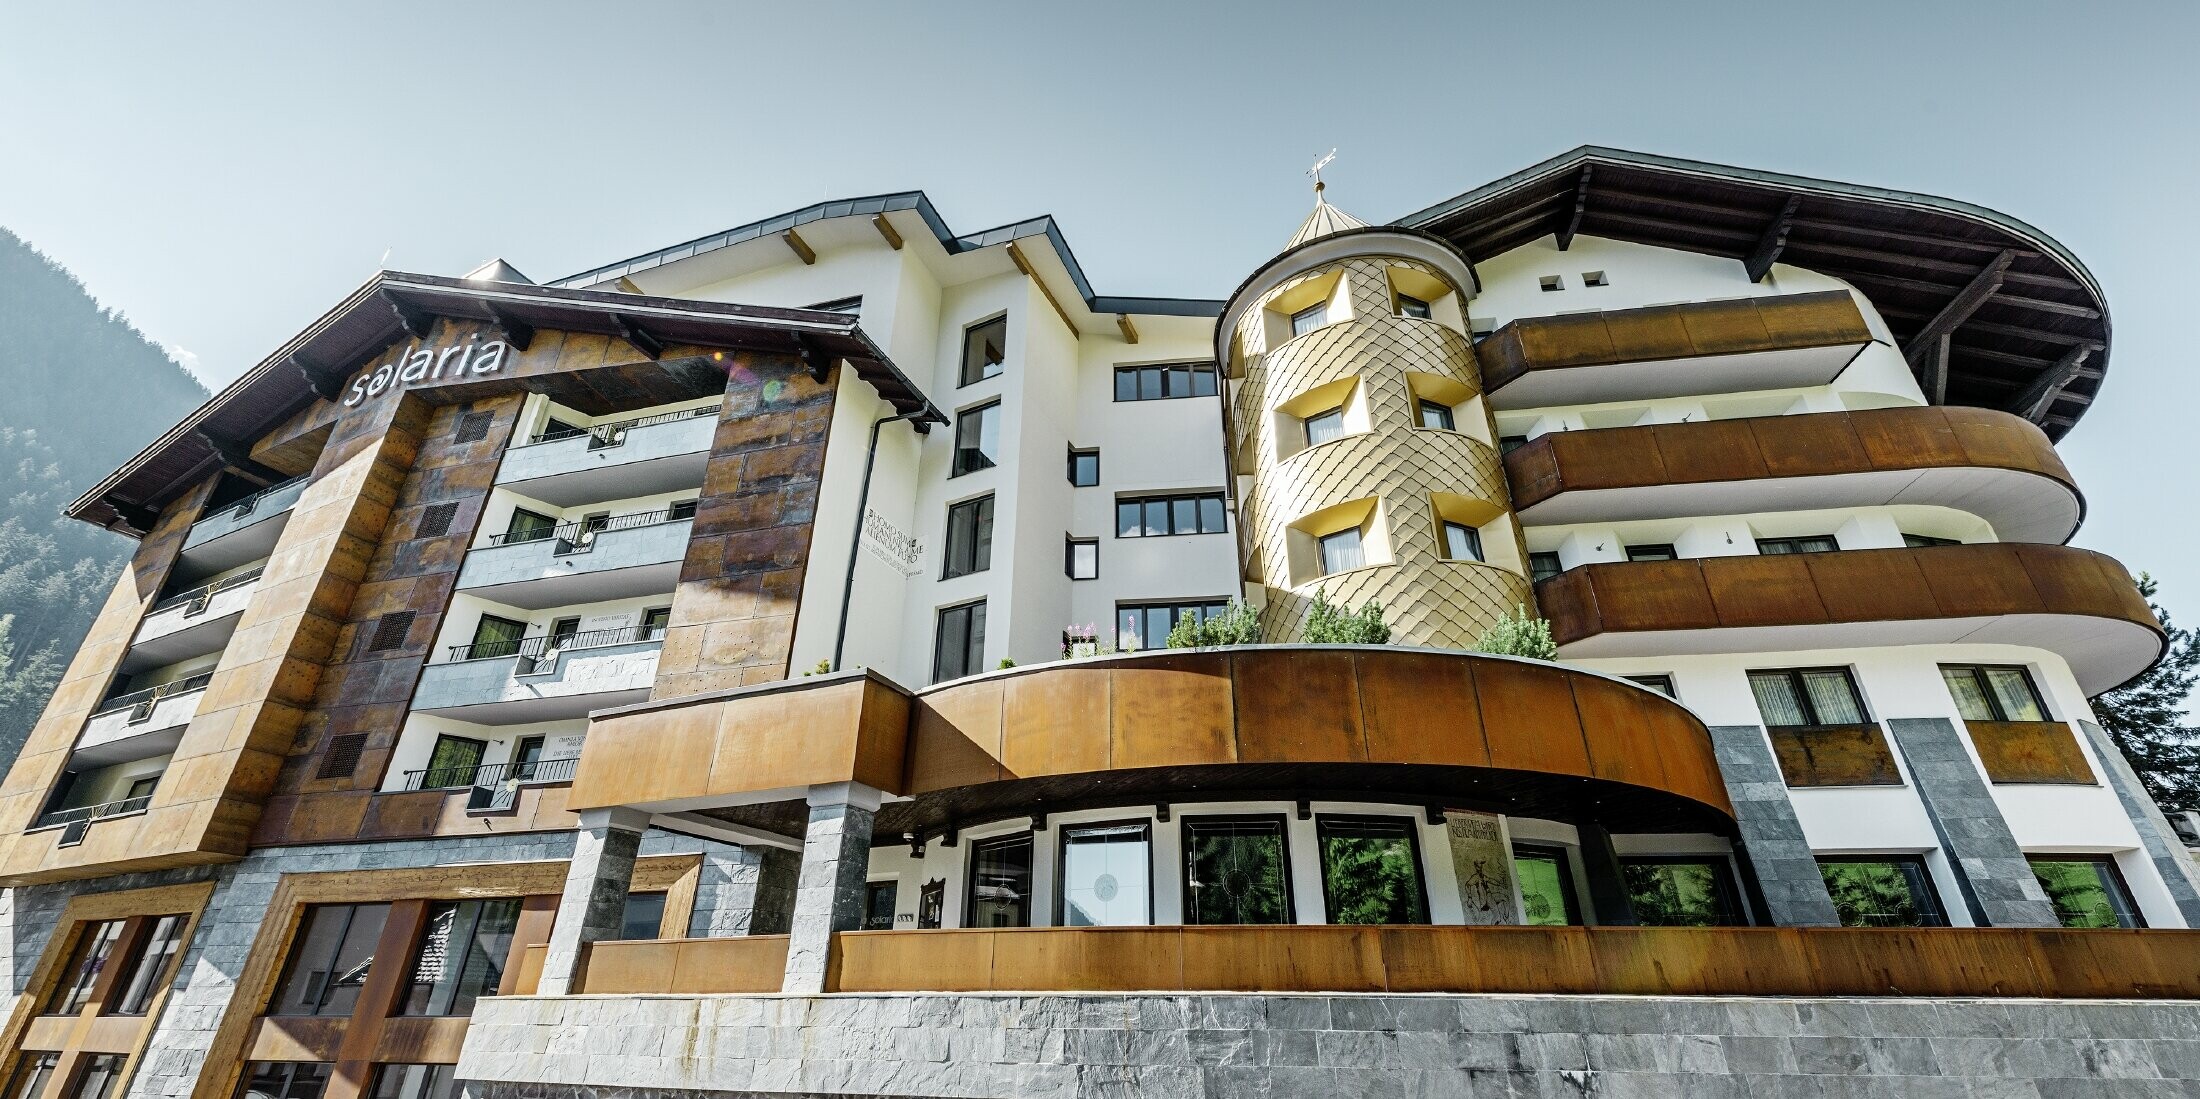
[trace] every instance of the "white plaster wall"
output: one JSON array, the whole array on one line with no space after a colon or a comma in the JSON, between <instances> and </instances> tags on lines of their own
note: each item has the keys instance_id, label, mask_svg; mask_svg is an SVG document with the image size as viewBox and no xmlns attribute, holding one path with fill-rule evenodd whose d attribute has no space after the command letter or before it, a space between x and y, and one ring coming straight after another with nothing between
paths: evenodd
<instances>
[{"instance_id":1,"label":"white plaster wall","mask_svg":"<svg viewBox=\"0 0 2200 1099\"><path fill-rule=\"evenodd\" d=\"M920 435L906 423L891 423L880 429L867 502L863 500L863 480L874 422L896 414L853 370L841 371L813 522L810 553L791 651L790 667L796 676L832 659L852 560L855 579L849 606L843 667L874 667L900 682L913 683L902 645L908 578L880 556L856 546L849 556L862 511L872 511L903 532L917 534L913 494Z\"/></svg>"},{"instance_id":2,"label":"white plaster wall","mask_svg":"<svg viewBox=\"0 0 2200 1099\"><path fill-rule=\"evenodd\" d=\"M1991 526L1975 516L1952 508L1923 505L1898 505L1633 521L1608 524L1537 525L1524 528L1531 552L1557 552L1565 568L1594 562L1626 560L1625 546L1669 543L1685 559L1757 554L1756 539L1832 535L1842 550L1902 547L1904 533L1974 542L1999 542Z\"/></svg>"},{"instance_id":3,"label":"white plaster wall","mask_svg":"<svg viewBox=\"0 0 2200 1099\"><path fill-rule=\"evenodd\" d=\"M409 715L397 744L393 747L380 789L387 791L404 789L407 773L427 768L437 738L444 734L488 742L482 760L484 766L511 762L519 741L530 736L545 736L545 759L566 758L587 732L588 720L579 719L496 726L483 725L446 717L416 713Z\"/></svg>"}]
</instances>

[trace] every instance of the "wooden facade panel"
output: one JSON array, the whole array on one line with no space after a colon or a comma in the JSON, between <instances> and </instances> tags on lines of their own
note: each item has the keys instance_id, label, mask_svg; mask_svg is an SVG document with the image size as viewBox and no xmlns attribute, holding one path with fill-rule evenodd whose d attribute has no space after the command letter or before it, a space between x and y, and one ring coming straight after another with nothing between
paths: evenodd
<instances>
[{"instance_id":1,"label":"wooden facade panel","mask_svg":"<svg viewBox=\"0 0 2200 1099\"><path fill-rule=\"evenodd\" d=\"M1881 727L1876 723L1842 725L1771 727L1768 732L1777 761L1787 785L1800 788L1809 787L1874 785L1899 785L1903 782L1892 749Z\"/></svg>"},{"instance_id":2,"label":"wooden facade panel","mask_svg":"<svg viewBox=\"0 0 2200 1099\"><path fill-rule=\"evenodd\" d=\"M1190 927L1167 929L1180 941L1184 988L1193 990L1286 992L1319 986L1345 992L1379 992L1386 988L1379 927L1322 927L1278 926L1258 928Z\"/></svg>"},{"instance_id":3,"label":"wooden facade panel","mask_svg":"<svg viewBox=\"0 0 2200 1099\"><path fill-rule=\"evenodd\" d=\"M1334 650L1285 650L1272 653L1238 655L1232 662L1237 744L1236 755L1238 762L1361 762L1367 759L1356 670L1352 653Z\"/></svg>"},{"instance_id":4,"label":"wooden facade panel","mask_svg":"<svg viewBox=\"0 0 2200 1099\"><path fill-rule=\"evenodd\" d=\"M835 933L832 940L827 989L842 992L873 992L898 991L907 981L917 981L928 991L954 992L985 991L993 987L993 954L998 932L943 930L939 931L883 931Z\"/></svg>"},{"instance_id":5,"label":"wooden facade panel","mask_svg":"<svg viewBox=\"0 0 2200 1099\"><path fill-rule=\"evenodd\" d=\"M1004 684L1002 766L1005 777L1022 778L1101 771L1109 768L1110 726L1110 673L1104 669L1071 667L1049 674L1010 677Z\"/></svg>"},{"instance_id":6,"label":"wooden facade panel","mask_svg":"<svg viewBox=\"0 0 2200 1099\"><path fill-rule=\"evenodd\" d=\"M903 790L911 794L1001 780L1002 774L1004 685L998 679L966 684L920 696L916 701Z\"/></svg>"},{"instance_id":7,"label":"wooden facade panel","mask_svg":"<svg viewBox=\"0 0 2200 1099\"><path fill-rule=\"evenodd\" d=\"M1989 780L1998 784L2060 784L2093 785L2098 782L2070 725L2060 722L2003 722L1969 721L1964 724Z\"/></svg>"}]
</instances>

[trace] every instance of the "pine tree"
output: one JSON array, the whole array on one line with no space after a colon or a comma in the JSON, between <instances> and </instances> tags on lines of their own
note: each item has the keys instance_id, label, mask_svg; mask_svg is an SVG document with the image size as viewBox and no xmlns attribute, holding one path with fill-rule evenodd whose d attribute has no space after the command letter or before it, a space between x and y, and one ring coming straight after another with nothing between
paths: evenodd
<instances>
[{"instance_id":1,"label":"pine tree","mask_svg":"<svg viewBox=\"0 0 2200 1099\"><path fill-rule=\"evenodd\" d=\"M2168 809L2200 808L2200 730L2191 725L2183 707L2200 679L2200 640L2192 630L2174 626L2168 612L2154 600L2159 583L2143 573L2137 582L2170 642L2162 660L2128 684L2097 696L2091 703L2100 723L2126 757L2155 801Z\"/></svg>"}]
</instances>

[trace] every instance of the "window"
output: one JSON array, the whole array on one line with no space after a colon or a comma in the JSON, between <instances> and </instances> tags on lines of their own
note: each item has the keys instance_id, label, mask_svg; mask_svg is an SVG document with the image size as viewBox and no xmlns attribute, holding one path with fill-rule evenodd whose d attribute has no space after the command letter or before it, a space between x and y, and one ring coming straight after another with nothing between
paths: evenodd
<instances>
[{"instance_id":1,"label":"window","mask_svg":"<svg viewBox=\"0 0 2200 1099\"><path fill-rule=\"evenodd\" d=\"M332 1065L324 1063L282 1062L257 1062L246 1065L245 1079L240 1089L240 1099L320 1099L331 1074Z\"/></svg>"},{"instance_id":2,"label":"window","mask_svg":"<svg viewBox=\"0 0 2200 1099\"><path fill-rule=\"evenodd\" d=\"M133 780L125 795L125 800L132 800L150 796L158 786L160 774L154 774Z\"/></svg>"},{"instance_id":3,"label":"window","mask_svg":"<svg viewBox=\"0 0 2200 1099\"><path fill-rule=\"evenodd\" d=\"M466 655L467 659L478 659L516 656L527 629L526 623L486 614L478 622Z\"/></svg>"},{"instance_id":4,"label":"window","mask_svg":"<svg viewBox=\"0 0 2200 1099\"><path fill-rule=\"evenodd\" d=\"M999 454L999 433L1000 403L996 401L960 412L956 422L954 451L950 476L959 476L996 466Z\"/></svg>"},{"instance_id":5,"label":"window","mask_svg":"<svg viewBox=\"0 0 2200 1099\"><path fill-rule=\"evenodd\" d=\"M934 879L921 885L917 913L917 928L922 929L938 929L942 926L944 911L944 896L946 883L944 879Z\"/></svg>"},{"instance_id":6,"label":"window","mask_svg":"<svg viewBox=\"0 0 2200 1099\"><path fill-rule=\"evenodd\" d=\"M949 579L989 570L993 532L995 497L990 494L979 498L952 505L949 509L942 579Z\"/></svg>"},{"instance_id":7,"label":"window","mask_svg":"<svg viewBox=\"0 0 2200 1099\"><path fill-rule=\"evenodd\" d=\"M1216 396L1217 391L1216 367L1210 363L1180 363L1161 365L1117 368L1115 374L1115 401L1122 402Z\"/></svg>"},{"instance_id":8,"label":"window","mask_svg":"<svg viewBox=\"0 0 2200 1099\"><path fill-rule=\"evenodd\" d=\"M645 641L663 638L669 626L671 607L659 607L646 609L641 616L639 639Z\"/></svg>"},{"instance_id":9,"label":"window","mask_svg":"<svg viewBox=\"0 0 2200 1099\"><path fill-rule=\"evenodd\" d=\"M934 682L945 681L974 674L982 669L987 604L983 600L944 609L939 612L935 645Z\"/></svg>"},{"instance_id":10,"label":"window","mask_svg":"<svg viewBox=\"0 0 2200 1099\"><path fill-rule=\"evenodd\" d=\"M1227 525L1223 494L1217 492L1175 496L1118 498L1118 538L1227 533Z\"/></svg>"},{"instance_id":11,"label":"window","mask_svg":"<svg viewBox=\"0 0 2200 1099\"><path fill-rule=\"evenodd\" d=\"M894 928L898 888L897 880L866 883L864 909L860 930L890 930Z\"/></svg>"},{"instance_id":12,"label":"window","mask_svg":"<svg viewBox=\"0 0 2200 1099\"><path fill-rule=\"evenodd\" d=\"M508 522L507 529L500 544L513 544L543 540L551 537L558 523L554 518L522 508L515 508Z\"/></svg>"},{"instance_id":13,"label":"window","mask_svg":"<svg viewBox=\"0 0 2200 1099\"><path fill-rule=\"evenodd\" d=\"M1186 924L1207 925L1236 924L1291 924L1294 920L1284 819L1280 817L1213 817L1187 817L1182 824L1186 874L1184 912Z\"/></svg>"},{"instance_id":14,"label":"window","mask_svg":"<svg viewBox=\"0 0 2200 1099\"><path fill-rule=\"evenodd\" d=\"M1465 560L1484 561L1481 539L1477 528L1461 523L1444 521L1442 525L1446 557L1452 560Z\"/></svg>"},{"instance_id":15,"label":"window","mask_svg":"<svg viewBox=\"0 0 2200 1099\"><path fill-rule=\"evenodd\" d=\"M64 970L66 977L56 987L42 1013L50 1015L71 1015L80 1013L89 1003L92 990L124 931L126 920L116 919L87 924L81 929Z\"/></svg>"},{"instance_id":16,"label":"window","mask_svg":"<svg viewBox=\"0 0 2200 1099\"><path fill-rule=\"evenodd\" d=\"M1670 674L1652 674L1626 675L1623 678L1665 695L1670 698L1678 698L1673 678Z\"/></svg>"},{"instance_id":17,"label":"window","mask_svg":"<svg viewBox=\"0 0 2200 1099\"><path fill-rule=\"evenodd\" d=\"M1310 447L1331 441L1344 435L1342 408L1334 408L1303 419L1305 446Z\"/></svg>"},{"instance_id":18,"label":"window","mask_svg":"<svg viewBox=\"0 0 2200 1099\"><path fill-rule=\"evenodd\" d=\"M1960 539L1945 538L1912 534L1903 534L1903 542L1906 547L1913 548L1926 548L1942 546L1950 546L1963 544Z\"/></svg>"},{"instance_id":19,"label":"window","mask_svg":"<svg viewBox=\"0 0 2200 1099\"><path fill-rule=\"evenodd\" d=\"M1820 858L1819 868L1843 927L1898 927L1947 926L1947 921L1923 860L1915 856Z\"/></svg>"},{"instance_id":20,"label":"window","mask_svg":"<svg viewBox=\"0 0 2200 1099\"><path fill-rule=\"evenodd\" d=\"M666 521L672 521L689 520L695 518L698 502L695 498L670 502L666 511Z\"/></svg>"},{"instance_id":21,"label":"window","mask_svg":"<svg viewBox=\"0 0 2200 1099\"><path fill-rule=\"evenodd\" d=\"M1415 822L1410 818L1321 816L1315 820L1329 924L1424 924L1430 922L1419 862Z\"/></svg>"},{"instance_id":22,"label":"window","mask_svg":"<svg viewBox=\"0 0 2200 1099\"><path fill-rule=\"evenodd\" d=\"M125 1058L120 1054L94 1054L85 1058L74 1087L68 1093L70 1099L112 1099L120 1082Z\"/></svg>"},{"instance_id":23,"label":"window","mask_svg":"<svg viewBox=\"0 0 2200 1099\"><path fill-rule=\"evenodd\" d=\"M660 892L628 893L623 907L619 939L628 941L656 939L662 937L667 895Z\"/></svg>"},{"instance_id":24,"label":"window","mask_svg":"<svg viewBox=\"0 0 2200 1099\"><path fill-rule=\"evenodd\" d=\"M1030 897L1032 884L1033 836L1027 832L972 842L970 892L965 926L974 928L1030 927Z\"/></svg>"},{"instance_id":25,"label":"window","mask_svg":"<svg viewBox=\"0 0 2200 1099\"><path fill-rule=\"evenodd\" d=\"M1542 276L1539 280L1540 289L1545 292L1554 292L1563 290L1563 277L1556 275Z\"/></svg>"},{"instance_id":26,"label":"window","mask_svg":"<svg viewBox=\"0 0 2200 1099\"><path fill-rule=\"evenodd\" d=\"M487 745L485 741L448 734L439 734L431 751L427 766L421 776L420 789L443 789L472 785L481 766Z\"/></svg>"},{"instance_id":27,"label":"window","mask_svg":"<svg viewBox=\"0 0 2200 1099\"><path fill-rule=\"evenodd\" d=\"M1941 672L1965 721L2010 722L2050 721L2044 702L2025 667L1998 665L1961 666L1942 665Z\"/></svg>"},{"instance_id":28,"label":"window","mask_svg":"<svg viewBox=\"0 0 2200 1099\"><path fill-rule=\"evenodd\" d=\"M1607 274L1603 271L1582 272L1582 282L1585 287L1595 288L1609 285Z\"/></svg>"},{"instance_id":29,"label":"window","mask_svg":"<svg viewBox=\"0 0 2200 1099\"><path fill-rule=\"evenodd\" d=\"M2133 928L2146 926L2138 914L2125 883L2112 858L2105 856L2056 855L2029 858L2031 868L2065 928Z\"/></svg>"},{"instance_id":30,"label":"window","mask_svg":"<svg viewBox=\"0 0 2200 1099\"><path fill-rule=\"evenodd\" d=\"M353 905L317 905L307 910L267 1014L349 1016L374 960L376 944L389 913L389 903Z\"/></svg>"},{"instance_id":31,"label":"window","mask_svg":"<svg viewBox=\"0 0 2200 1099\"><path fill-rule=\"evenodd\" d=\"M967 328L965 334L960 379L960 384L966 386L998 375L1004 370L1007 323L1005 316Z\"/></svg>"},{"instance_id":32,"label":"window","mask_svg":"<svg viewBox=\"0 0 2200 1099\"><path fill-rule=\"evenodd\" d=\"M1423 400L1418 403L1420 427L1445 430L1456 430L1452 407L1435 401Z\"/></svg>"},{"instance_id":33,"label":"window","mask_svg":"<svg viewBox=\"0 0 2200 1099\"><path fill-rule=\"evenodd\" d=\"M1097 539L1087 539L1067 538L1065 544L1065 569L1067 577L1073 580L1086 580L1097 579L1099 572L1099 545Z\"/></svg>"},{"instance_id":34,"label":"window","mask_svg":"<svg viewBox=\"0 0 2200 1099\"><path fill-rule=\"evenodd\" d=\"M1118 636L1116 648L1122 651L1134 651L1166 647L1168 637L1178 622L1188 619L1198 622L1223 613L1228 603L1222 599L1186 603L1118 605Z\"/></svg>"},{"instance_id":35,"label":"window","mask_svg":"<svg viewBox=\"0 0 2200 1099\"><path fill-rule=\"evenodd\" d=\"M155 920L146 938L129 962L117 987L117 998L107 1008L110 1014L133 1016L145 1015L163 977L182 945L182 936L187 920L183 915L166 915Z\"/></svg>"},{"instance_id":36,"label":"window","mask_svg":"<svg viewBox=\"0 0 2200 1099\"><path fill-rule=\"evenodd\" d=\"M1324 575L1339 573L1363 567L1365 563L1364 549L1360 530L1355 527L1339 531L1319 538L1319 545L1321 569Z\"/></svg>"},{"instance_id":37,"label":"window","mask_svg":"<svg viewBox=\"0 0 2200 1099\"><path fill-rule=\"evenodd\" d=\"M1849 670L1844 668L1817 668L1750 671L1748 677L1755 699L1768 726L1816 726L1866 723L1870 720Z\"/></svg>"},{"instance_id":38,"label":"window","mask_svg":"<svg viewBox=\"0 0 2200 1099\"><path fill-rule=\"evenodd\" d=\"M1730 869L1724 858L1681 858L1623 858L1620 865L1638 923L1645 926L1727 926L1741 923L1737 894Z\"/></svg>"},{"instance_id":39,"label":"window","mask_svg":"<svg viewBox=\"0 0 2200 1099\"><path fill-rule=\"evenodd\" d=\"M1522 923L1535 926L1559 926L1579 924L1581 919L1574 891L1568 855L1562 847L1519 844L1513 848L1513 865L1523 904Z\"/></svg>"},{"instance_id":40,"label":"window","mask_svg":"<svg viewBox=\"0 0 2200 1099\"><path fill-rule=\"evenodd\" d=\"M427 910L424 933L413 953L411 977L398 1014L408 1016L467 1016L479 996L496 994L510 950L521 904L517 898L489 900L441 901L432 903Z\"/></svg>"},{"instance_id":41,"label":"window","mask_svg":"<svg viewBox=\"0 0 2200 1099\"><path fill-rule=\"evenodd\" d=\"M1632 562L1651 561L1675 561L1680 559L1673 544L1644 544L1625 547L1627 559Z\"/></svg>"},{"instance_id":42,"label":"window","mask_svg":"<svg viewBox=\"0 0 2200 1099\"><path fill-rule=\"evenodd\" d=\"M1400 292L1397 296L1397 311L1400 316L1425 320L1432 319L1432 311L1429 302Z\"/></svg>"},{"instance_id":43,"label":"window","mask_svg":"<svg viewBox=\"0 0 2200 1099\"><path fill-rule=\"evenodd\" d=\"M1291 333L1294 338L1303 335L1327 324L1328 304L1323 302L1301 310L1293 314L1290 319Z\"/></svg>"},{"instance_id":44,"label":"window","mask_svg":"<svg viewBox=\"0 0 2200 1099\"><path fill-rule=\"evenodd\" d=\"M1059 925L1073 927L1132 926L1151 924L1151 844L1148 826L1145 822L1062 826L1057 899Z\"/></svg>"},{"instance_id":45,"label":"window","mask_svg":"<svg viewBox=\"0 0 2200 1099\"><path fill-rule=\"evenodd\" d=\"M47 1083L57 1068L61 1054L56 1052L44 1053L25 1053L6 1093L6 1099L41 1099Z\"/></svg>"},{"instance_id":46,"label":"window","mask_svg":"<svg viewBox=\"0 0 2200 1099\"><path fill-rule=\"evenodd\" d=\"M374 1086L367 1099L453 1099L458 1094L453 1076L454 1064L386 1064L377 1066Z\"/></svg>"},{"instance_id":47,"label":"window","mask_svg":"<svg viewBox=\"0 0 2200 1099\"><path fill-rule=\"evenodd\" d=\"M1504 435L1499 437L1499 447L1501 454L1508 454L1526 445L1529 441L1528 437L1524 435Z\"/></svg>"},{"instance_id":48,"label":"window","mask_svg":"<svg viewBox=\"0 0 2200 1099\"><path fill-rule=\"evenodd\" d=\"M1554 577L1564 570L1559 554L1555 552L1534 552L1529 555L1530 573L1532 581L1540 581Z\"/></svg>"},{"instance_id":49,"label":"window","mask_svg":"<svg viewBox=\"0 0 2200 1099\"><path fill-rule=\"evenodd\" d=\"M1834 538L1829 535L1766 539L1757 539L1756 544L1760 554L1770 555L1833 552L1839 548Z\"/></svg>"},{"instance_id":50,"label":"window","mask_svg":"<svg viewBox=\"0 0 2200 1099\"><path fill-rule=\"evenodd\" d=\"M1100 480L1100 452L1096 449L1083 450L1072 448L1068 451L1067 471L1069 483L1076 487L1096 487Z\"/></svg>"}]
</instances>

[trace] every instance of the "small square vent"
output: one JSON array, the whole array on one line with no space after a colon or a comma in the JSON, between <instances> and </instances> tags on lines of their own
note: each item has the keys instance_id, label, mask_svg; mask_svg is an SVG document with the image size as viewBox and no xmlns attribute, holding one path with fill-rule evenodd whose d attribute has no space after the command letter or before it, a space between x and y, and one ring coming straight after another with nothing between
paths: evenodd
<instances>
[{"instance_id":1,"label":"small square vent","mask_svg":"<svg viewBox=\"0 0 2200 1099\"><path fill-rule=\"evenodd\" d=\"M489 412L468 412L460 417L454 435L455 442L462 444L470 443L485 439L494 420L494 414Z\"/></svg>"},{"instance_id":2,"label":"small square vent","mask_svg":"<svg viewBox=\"0 0 2200 1099\"><path fill-rule=\"evenodd\" d=\"M355 772L368 738L366 734L343 734L331 738L316 775L316 779L325 780L351 777Z\"/></svg>"},{"instance_id":3,"label":"small square vent","mask_svg":"<svg viewBox=\"0 0 2200 1099\"><path fill-rule=\"evenodd\" d=\"M399 611L384 615L377 620L366 645L365 653L377 653L402 649L415 616L414 611Z\"/></svg>"},{"instance_id":4,"label":"small square vent","mask_svg":"<svg viewBox=\"0 0 2200 1099\"><path fill-rule=\"evenodd\" d=\"M416 531L416 537L440 537L448 534L459 506L455 501L431 505L423 512Z\"/></svg>"}]
</instances>

